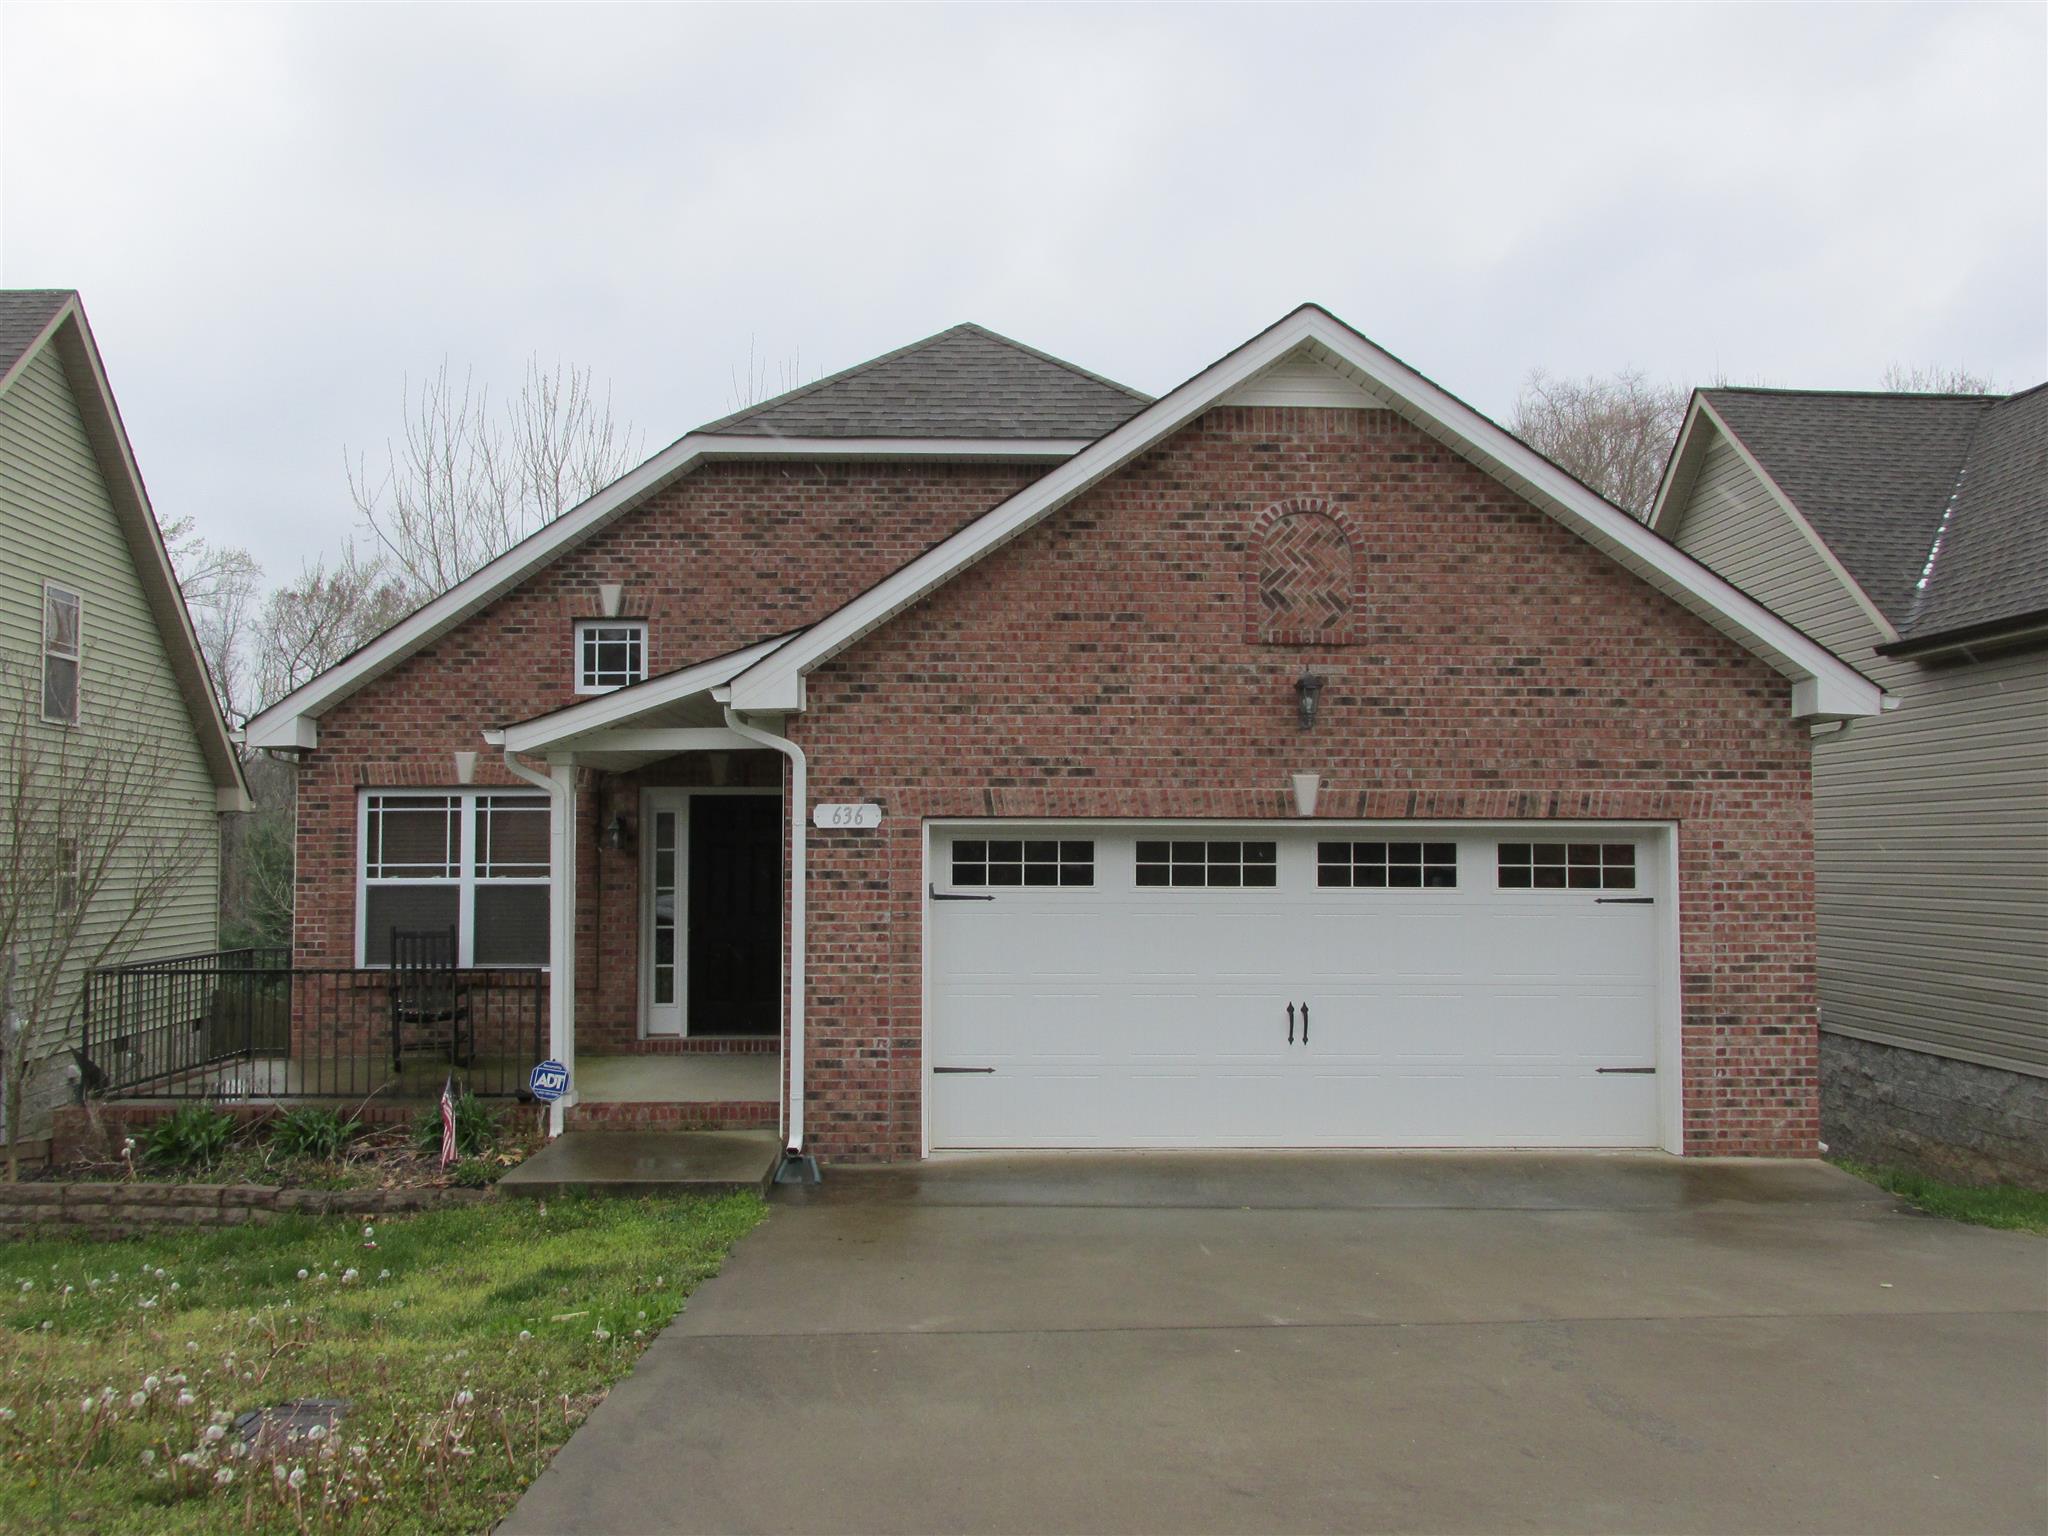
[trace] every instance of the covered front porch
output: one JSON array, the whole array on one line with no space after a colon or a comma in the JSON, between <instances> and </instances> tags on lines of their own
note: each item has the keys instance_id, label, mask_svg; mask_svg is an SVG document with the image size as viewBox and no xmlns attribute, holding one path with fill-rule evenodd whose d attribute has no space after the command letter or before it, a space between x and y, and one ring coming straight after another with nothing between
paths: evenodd
<instances>
[{"instance_id":1,"label":"covered front porch","mask_svg":"<svg viewBox=\"0 0 2048 1536\"><path fill-rule=\"evenodd\" d=\"M801 756L774 731L731 715L715 692L765 648L757 647L699 667L636 684L485 736L513 775L547 791L550 811L547 1054L567 1067L570 1087L550 1112L550 1130L787 1129L785 998L802 973L787 939L791 889L785 868L800 868L802 834L791 835L787 805L801 796Z\"/></svg>"}]
</instances>

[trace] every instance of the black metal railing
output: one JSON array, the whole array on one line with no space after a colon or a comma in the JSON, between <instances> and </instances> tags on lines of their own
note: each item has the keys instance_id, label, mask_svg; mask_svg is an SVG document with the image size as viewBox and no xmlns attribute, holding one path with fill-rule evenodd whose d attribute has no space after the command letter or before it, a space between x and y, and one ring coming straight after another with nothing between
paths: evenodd
<instances>
[{"instance_id":1,"label":"black metal railing","mask_svg":"<svg viewBox=\"0 0 2048 1536\"><path fill-rule=\"evenodd\" d=\"M241 949L101 968L86 979L80 1064L84 1090L97 1097L233 1101L287 1099L435 1098L449 1076L478 1096L513 1096L525 1089L532 1066L546 1056L547 976L534 969L459 969L422 976L406 970L293 966L283 949Z\"/></svg>"}]
</instances>

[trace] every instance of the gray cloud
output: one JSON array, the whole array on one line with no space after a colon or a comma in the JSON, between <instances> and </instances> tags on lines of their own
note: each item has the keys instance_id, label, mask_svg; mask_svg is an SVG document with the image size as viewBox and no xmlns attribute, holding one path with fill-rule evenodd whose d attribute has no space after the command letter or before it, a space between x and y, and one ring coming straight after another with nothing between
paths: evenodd
<instances>
[{"instance_id":1,"label":"gray cloud","mask_svg":"<svg viewBox=\"0 0 2048 1536\"><path fill-rule=\"evenodd\" d=\"M1482 408L1503 415L1531 365L1576 372L1636 364L1661 377L1867 387L1890 360L1963 362L2019 386L2048 375L2048 20L2031 8L679 9L675 8L10 8L0 16L0 282L82 288L160 511L253 546L277 575L349 532L342 445L376 451L395 424L401 383L447 358L509 382L530 350L590 364L654 446L727 409L731 372L753 346L770 361L799 349L810 374L972 318L1143 388L1165 389L1303 299L1317 299Z\"/></svg>"}]
</instances>

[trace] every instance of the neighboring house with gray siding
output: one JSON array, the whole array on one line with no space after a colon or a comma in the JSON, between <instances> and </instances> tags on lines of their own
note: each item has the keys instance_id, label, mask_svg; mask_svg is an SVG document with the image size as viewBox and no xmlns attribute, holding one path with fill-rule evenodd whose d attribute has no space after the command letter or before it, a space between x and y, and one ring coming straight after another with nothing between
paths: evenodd
<instances>
[{"instance_id":1,"label":"neighboring house with gray siding","mask_svg":"<svg viewBox=\"0 0 2048 1536\"><path fill-rule=\"evenodd\" d=\"M2048 1181L2048 384L2008 397L1717 389L1696 392L1649 521L1660 532L1880 683L1898 704L1881 718L1817 731L1814 760L1823 1047L1823 1133L1838 1153L1968 1176Z\"/></svg>"},{"instance_id":2,"label":"neighboring house with gray siding","mask_svg":"<svg viewBox=\"0 0 2048 1536\"><path fill-rule=\"evenodd\" d=\"M213 949L218 942L219 816L248 806L245 783L82 306L70 290L0 291L0 689L0 866L11 886L0 894L0 969L10 968L8 998L26 1033L22 1135L42 1135L50 1107L73 1093L78 1004L90 960L146 960Z\"/></svg>"}]
</instances>

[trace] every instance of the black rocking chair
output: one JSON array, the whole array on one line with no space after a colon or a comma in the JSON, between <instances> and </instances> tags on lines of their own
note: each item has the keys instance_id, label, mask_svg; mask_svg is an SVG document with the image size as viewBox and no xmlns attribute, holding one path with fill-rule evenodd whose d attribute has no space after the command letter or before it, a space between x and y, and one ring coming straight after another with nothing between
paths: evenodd
<instances>
[{"instance_id":1,"label":"black rocking chair","mask_svg":"<svg viewBox=\"0 0 2048 1536\"><path fill-rule=\"evenodd\" d=\"M474 1057L474 1036L470 1024L470 998L456 968L457 938L455 929L414 931L391 929L391 971L389 988L393 1074L401 1073L405 1056L429 1054L456 1067L469 1067Z\"/></svg>"}]
</instances>

